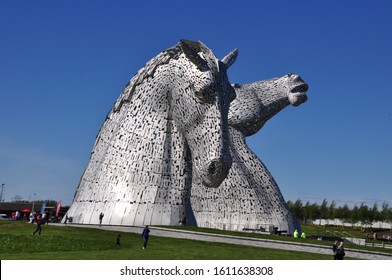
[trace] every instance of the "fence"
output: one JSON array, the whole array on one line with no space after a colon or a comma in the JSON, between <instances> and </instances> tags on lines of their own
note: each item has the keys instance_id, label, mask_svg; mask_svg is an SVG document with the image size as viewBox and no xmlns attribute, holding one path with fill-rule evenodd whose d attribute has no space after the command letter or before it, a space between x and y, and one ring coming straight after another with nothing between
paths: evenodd
<instances>
[{"instance_id":1,"label":"fence","mask_svg":"<svg viewBox=\"0 0 392 280\"><path fill-rule=\"evenodd\" d=\"M365 242L365 246L370 247L376 247L383 248L392 249L392 245L388 244L387 244L384 242L380 243L376 243L372 242L371 243L367 242L366 244Z\"/></svg>"},{"instance_id":2,"label":"fence","mask_svg":"<svg viewBox=\"0 0 392 280\"><path fill-rule=\"evenodd\" d=\"M314 221L313 219L313 224L320 225L327 225L342 226L346 226L350 227L353 226L367 228L373 228L388 229L392 229L392 223L388 223L379 221L367 224L362 224L361 222L353 223L343 222L342 220L338 219L315 219Z\"/></svg>"}]
</instances>

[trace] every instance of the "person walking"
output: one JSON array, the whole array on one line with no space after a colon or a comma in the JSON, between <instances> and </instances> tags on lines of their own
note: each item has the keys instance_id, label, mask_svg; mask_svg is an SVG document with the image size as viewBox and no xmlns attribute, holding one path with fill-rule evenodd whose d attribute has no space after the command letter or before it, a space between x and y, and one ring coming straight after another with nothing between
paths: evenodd
<instances>
[{"instance_id":1,"label":"person walking","mask_svg":"<svg viewBox=\"0 0 392 280\"><path fill-rule=\"evenodd\" d=\"M116 247L118 247L119 248L121 244L120 245L120 240L121 236L119 233L116 239Z\"/></svg>"},{"instance_id":2,"label":"person walking","mask_svg":"<svg viewBox=\"0 0 392 280\"><path fill-rule=\"evenodd\" d=\"M34 236L38 231L38 234L41 235L42 228L41 226L41 222L42 220L41 215L37 215L36 218L36 229L33 233Z\"/></svg>"},{"instance_id":3,"label":"person walking","mask_svg":"<svg viewBox=\"0 0 392 280\"><path fill-rule=\"evenodd\" d=\"M337 255L338 241L336 240L333 245L332 248L334 260L337 260Z\"/></svg>"},{"instance_id":4,"label":"person walking","mask_svg":"<svg viewBox=\"0 0 392 280\"><path fill-rule=\"evenodd\" d=\"M46 225L49 225L50 215L50 213L48 212L46 212L46 216L44 217L46 217L45 222Z\"/></svg>"},{"instance_id":5,"label":"person walking","mask_svg":"<svg viewBox=\"0 0 392 280\"><path fill-rule=\"evenodd\" d=\"M103 225L102 224L102 221L104 216L105 215L101 212L99 216L99 226Z\"/></svg>"},{"instance_id":6,"label":"person walking","mask_svg":"<svg viewBox=\"0 0 392 280\"><path fill-rule=\"evenodd\" d=\"M149 237L150 230L148 226L145 226L145 227L142 233L143 243L143 249L146 249L147 247L147 245Z\"/></svg>"}]
</instances>

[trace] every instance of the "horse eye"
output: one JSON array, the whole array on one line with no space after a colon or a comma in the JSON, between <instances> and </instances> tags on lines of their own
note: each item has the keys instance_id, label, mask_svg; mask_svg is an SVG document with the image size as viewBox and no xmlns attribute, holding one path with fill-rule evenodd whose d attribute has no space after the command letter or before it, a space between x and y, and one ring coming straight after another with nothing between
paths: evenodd
<instances>
[{"instance_id":1,"label":"horse eye","mask_svg":"<svg viewBox=\"0 0 392 280\"><path fill-rule=\"evenodd\" d=\"M203 100L207 97L206 96L205 92L201 91L196 91L195 94L198 99Z\"/></svg>"},{"instance_id":2,"label":"horse eye","mask_svg":"<svg viewBox=\"0 0 392 280\"><path fill-rule=\"evenodd\" d=\"M214 92L210 89L203 89L205 90L195 91L196 98L197 97L200 101L205 102L209 100L213 93Z\"/></svg>"}]
</instances>

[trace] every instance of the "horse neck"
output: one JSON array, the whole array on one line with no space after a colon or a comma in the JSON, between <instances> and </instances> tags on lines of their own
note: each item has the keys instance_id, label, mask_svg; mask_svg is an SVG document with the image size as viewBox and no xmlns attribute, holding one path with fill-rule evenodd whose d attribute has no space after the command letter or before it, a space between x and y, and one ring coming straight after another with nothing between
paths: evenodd
<instances>
[{"instance_id":1,"label":"horse neck","mask_svg":"<svg viewBox=\"0 0 392 280\"><path fill-rule=\"evenodd\" d=\"M254 134L262 128L267 121L287 106L289 103L288 97L285 88L285 86L279 83L278 79L274 79L270 80L262 81L244 85L236 90L237 97L230 106L229 119L229 124L242 132L246 137Z\"/></svg>"},{"instance_id":2,"label":"horse neck","mask_svg":"<svg viewBox=\"0 0 392 280\"><path fill-rule=\"evenodd\" d=\"M285 84L280 83L280 78L275 78L277 79L273 79L260 82L255 89L255 92L257 95L264 108L262 112L266 122L268 120L290 104L289 101Z\"/></svg>"}]
</instances>

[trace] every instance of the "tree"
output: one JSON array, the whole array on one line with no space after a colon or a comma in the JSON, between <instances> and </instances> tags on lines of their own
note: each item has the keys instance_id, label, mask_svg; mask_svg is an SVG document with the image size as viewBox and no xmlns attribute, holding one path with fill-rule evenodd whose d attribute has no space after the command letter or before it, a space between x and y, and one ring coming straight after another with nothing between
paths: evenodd
<instances>
[{"instance_id":1,"label":"tree","mask_svg":"<svg viewBox=\"0 0 392 280\"><path fill-rule=\"evenodd\" d=\"M328 209L328 219L335 219L336 217L336 213L337 211L336 206L336 202L334 201L332 201Z\"/></svg>"},{"instance_id":2,"label":"tree","mask_svg":"<svg viewBox=\"0 0 392 280\"><path fill-rule=\"evenodd\" d=\"M57 201L53 200L47 200L47 202L46 206L55 206L59 203ZM41 205L44 201L45 200L38 200L34 202L39 203L41 203Z\"/></svg>"},{"instance_id":3,"label":"tree","mask_svg":"<svg viewBox=\"0 0 392 280\"><path fill-rule=\"evenodd\" d=\"M326 199L323 200L320 206L316 203L307 202L304 206L300 199L298 199L293 203L291 200L287 201L287 205L297 220L301 220L305 223L307 223L309 219L339 219L345 222L350 222L354 224L361 221L361 226L376 221L382 221L392 223L392 209L387 202L383 202L381 211L380 211L376 202L371 209L363 203L358 207L356 204L351 210L346 203L345 205L336 208L336 202L332 201L329 207ZM392 225L391 227L391 235L392 233Z\"/></svg>"},{"instance_id":4,"label":"tree","mask_svg":"<svg viewBox=\"0 0 392 280\"><path fill-rule=\"evenodd\" d=\"M312 210L310 206L310 202L307 202L303 208L303 223L306 224L308 219L310 218Z\"/></svg>"},{"instance_id":5,"label":"tree","mask_svg":"<svg viewBox=\"0 0 392 280\"><path fill-rule=\"evenodd\" d=\"M392 222L392 217L390 217L391 208L390 208L388 203L387 202L383 202L381 211L380 213L380 217L381 221L390 222Z\"/></svg>"},{"instance_id":6,"label":"tree","mask_svg":"<svg viewBox=\"0 0 392 280\"><path fill-rule=\"evenodd\" d=\"M303 212L303 204L301 200L299 199L297 199L294 203L294 204L291 203L292 207L291 205L290 209L293 214L298 220L302 220L304 215Z\"/></svg>"},{"instance_id":7,"label":"tree","mask_svg":"<svg viewBox=\"0 0 392 280\"><path fill-rule=\"evenodd\" d=\"M369 215L371 219L371 221L380 221L381 219L381 215L378 209L378 204L376 203L374 203L373 207L370 211Z\"/></svg>"},{"instance_id":8,"label":"tree","mask_svg":"<svg viewBox=\"0 0 392 280\"><path fill-rule=\"evenodd\" d=\"M372 220L369 214L369 211L368 206L364 205L364 203L361 203L361 205L358 209L357 207L357 217L361 224L361 227L366 224L371 223Z\"/></svg>"},{"instance_id":9,"label":"tree","mask_svg":"<svg viewBox=\"0 0 392 280\"><path fill-rule=\"evenodd\" d=\"M349 221L351 222L352 226L359 221L359 209L357 205L355 205L351 211L349 217Z\"/></svg>"},{"instance_id":10,"label":"tree","mask_svg":"<svg viewBox=\"0 0 392 280\"><path fill-rule=\"evenodd\" d=\"M337 211L336 212L336 218L340 219L344 221L349 221L351 212L347 204L344 204L343 207L338 207Z\"/></svg>"},{"instance_id":11,"label":"tree","mask_svg":"<svg viewBox=\"0 0 392 280\"><path fill-rule=\"evenodd\" d=\"M328 203L326 199L325 198L322 202L322 203L318 209L319 213L320 213L319 217L322 219L328 219L330 215L329 216L329 212L328 209L329 211L327 204L328 206Z\"/></svg>"},{"instance_id":12,"label":"tree","mask_svg":"<svg viewBox=\"0 0 392 280\"><path fill-rule=\"evenodd\" d=\"M387 222L391 223L391 225L390 232L392 236L392 209L387 202L384 202L382 205L382 209L380 214L381 220Z\"/></svg>"},{"instance_id":13,"label":"tree","mask_svg":"<svg viewBox=\"0 0 392 280\"><path fill-rule=\"evenodd\" d=\"M303 222L306 223L307 223L309 219L312 220L318 219L320 216L320 208L317 203L313 203L307 202L305 206L303 208Z\"/></svg>"}]
</instances>

